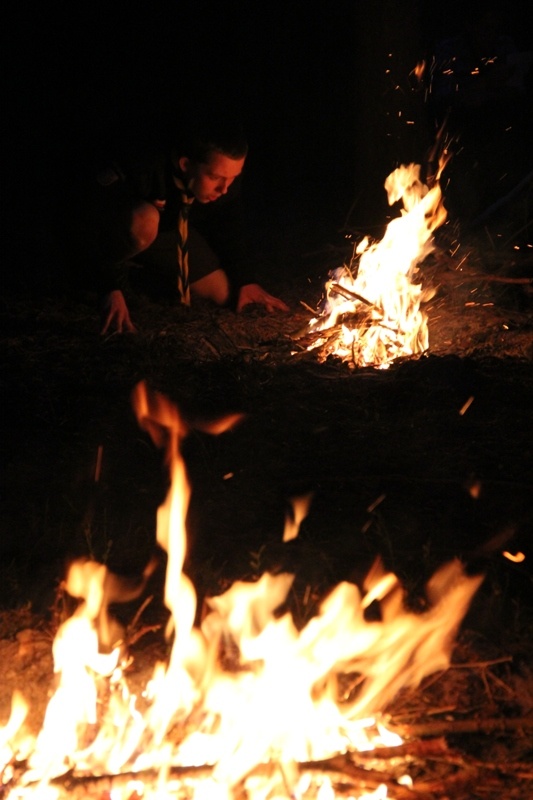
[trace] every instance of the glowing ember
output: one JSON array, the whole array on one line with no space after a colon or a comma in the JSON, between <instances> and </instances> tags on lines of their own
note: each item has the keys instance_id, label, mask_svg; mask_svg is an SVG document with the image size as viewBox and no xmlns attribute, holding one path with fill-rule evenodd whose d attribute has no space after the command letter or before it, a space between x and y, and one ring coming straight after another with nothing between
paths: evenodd
<instances>
[{"instance_id":1,"label":"glowing ember","mask_svg":"<svg viewBox=\"0 0 533 800\"><path fill-rule=\"evenodd\" d=\"M520 563L524 561L525 557L524 553L520 552L513 554L507 551L503 551L502 555L509 560L515 563Z\"/></svg>"},{"instance_id":2,"label":"glowing ember","mask_svg":"<svg viewBox=\"0 0 533 800\"><path fill-rule=\"evenodd\" d=\"M319 361L333 355L356 367L369 366L386 368L397 358L421 354L428 349L429 342L427 318L420 305L431 298L433 291L423 288L419 274L419 266L434 248L433 232L447 219L438 179L444 166L443 161L431 189L420 180L420 166L413 164L395 169L384 182L390 206L402 200L401 216L390 221L382 241L371 243L367 236L357 247L351 263L332 271L325 287L325 297L321 305L319 316L310 321L303 335L318 334L307 350L318 350Z\"/></svg>"},{"instance_id":3,"label":"glowing ember","mask_svg":"<svg viewBox=\"0 0 533 800\"><path fill-rule=\"evenodd\" d=\"M289 613L281 611L295 576L265 573L257 582L235 582L226 593L208 600L208 611L199 627L195 626L196 596L192 583L182 571L186 547L185 521L190 491L180 447L189 430L175 408L162 396L149 393L141 383L133 397L139 422L166 451L172 486L157 518L157 540L168 556L164 601L170 613L167 635L172 645L168 661L157 664L142 697L132 695L124 669L126 655L107 609L109 574L104 566L89 561L73 563L67 577L67 591L81 601L74 615L59 628L53 647L57 685L36 740L24 732L24 704L17 692L11 718L1 734L0 750L4 763L3 781L9 800L63 798L61 776L113 780L111 791L102 796L115 800L189 798L317 798L327 800L338 796L323 761L359 751L400 744L401 738L387 729L383 713L400 688L417 685L425 675L448 666L455 633L482 578L467 577L456 560L436 572L427 587L428 609L415 615L405 607L405 593L397 578L375 563L362 590L348 582L339 583L322 603L317 614L299 631ZM386 784L351 780L337 771L343 797L383 799L388 794ZM308 509L308 498L298 501L284 533L285 542L293 538ZM239 420L233 416L203 428L221 434ZM367 621L364 611L377 602L380 608L379 620ZM412 783L406 774L397 783Z\"/></svg>"}]
</instances>

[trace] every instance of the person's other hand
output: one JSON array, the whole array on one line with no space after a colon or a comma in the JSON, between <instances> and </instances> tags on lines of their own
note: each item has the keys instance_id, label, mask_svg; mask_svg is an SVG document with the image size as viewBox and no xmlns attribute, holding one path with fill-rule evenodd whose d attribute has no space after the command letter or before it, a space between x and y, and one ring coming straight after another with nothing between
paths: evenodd
<instances>
[{"instance_id":1,"label":"person's other hand","mask_svg":"<svg viewBox=\"0 0 533 800\"><path fill-rule=\"evenodd\" d=\"M239 294L237 306L237 312L241 312L246 305L253 304L263 305L269 312L273 312L277 310L284 311L289 311L289 308L282 300L271 295L258 284L252 283L241 287Z\"/></svg>"},{"instance_id":2,"label":"person's other hand","mask_svg":"<svg viewBox=\"0 0 533 800\"><path fill-rule=\"evenodd\" d=\"M102 309L102 323L101 334L103 335L114 330L119 333L126 332L136 332L136 329L131 320L128 308L122 291L118 290L113 290L105 297Z\"/></svg>"}]
</instances>

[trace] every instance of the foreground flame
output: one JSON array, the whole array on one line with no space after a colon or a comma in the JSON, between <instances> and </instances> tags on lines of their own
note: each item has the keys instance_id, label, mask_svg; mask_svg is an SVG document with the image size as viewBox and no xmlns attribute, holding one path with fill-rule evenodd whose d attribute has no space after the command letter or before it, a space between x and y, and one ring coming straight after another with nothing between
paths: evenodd
<instances>
[{"instance_id":1,"label":"foreground flame","mask_svg":"<svg viewBox=\"0 0 533 800\"><path fill-rule=\"evenodd\" d=\"M404 607L405 594L396 577L376 563L365 581L364 592L349 582L340 583L322 603L318 613L299 631L289 613L280 612L293 580L293 574L265 574L255 582L235 582L227 592L208 601L209 609L200 626L195 626L196 598L194 587L182 570L186 548L185 521L190 491L180 445L189 430L176 409L162 395L150 394L141 383L133 397L139 422L166 451L172 486L157 518L157 540L168 556L164 601L170 613L167 634L172 645L168 661L158 663L142 697L134 697L127 684L120 644L109 646L113 638L112 618L107 614L106 567L90 561L74 563L67 577L67 590L81 601L75 614L60 627L53 646L57 688L47 707L44 722L35 741L23 734L21 703L14 705L13 716L0 737L0 751L6 765L3 776L10 798L61 798L61 782L52 780L71 770L77 777L136 773L136 778L112 789L111 800L190 798L276 797L335 798L334 788L325 775L311 779L298 765L342 753L401 743L400 738L388 730L379 716L402 687L416 686L425 675L448 666L455 633L482 578L466 576L457 560L442 567L427 586L428 609L415 615ZM306 501L301 501L286 529L285 541L295 537L294 527L307 513ZM179 766L207 768L197 779L171 774ZM207 426L215 434L234 426L238 416ZM366 608L379 602L380 620L367 621ZM385 798L384 784L369 794L357 794L357 798ZM105 630L108 646L101 642Z\"/></svg>"},{"instance_id":2,"label":"foreground flame","mask_svg":"<svg viewBox=\"0 0 533 800\"><path fill-rule=\"evenodd\" d=\"M308 323L305 334L323 333L306 349L311 350L319 348L320 361L332 354L356 367L369 366L386 368L397 358L421 354L428 349L429 340L427 318L420 305L429 299L434 292L424 289L418 275L419 266L434 248L433 232L447 219L438 179L444 166L443 161L431 189L420 180L420 165L401 166L389 175L384 184L390 206L402 200L401 216L390 221L382 241L371 243L367 236L358 245L351 263L332 271L325 287L326 293L319 316Z\"/></svg>"}]
</instances>

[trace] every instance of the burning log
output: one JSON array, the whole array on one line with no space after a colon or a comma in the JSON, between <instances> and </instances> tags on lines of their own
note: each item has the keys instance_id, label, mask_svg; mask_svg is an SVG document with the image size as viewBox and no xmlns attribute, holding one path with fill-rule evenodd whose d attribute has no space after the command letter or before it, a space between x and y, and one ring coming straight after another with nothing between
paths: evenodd
<instances>
[{"instance_id":1,"label":"burning log","mask_svg":"<svg viewBox=\"0 0 533 800\"><path fill-rule=\"evenodd\" d=\"M458 720L441 720L415 724L391 724L390 728L402 737L429 737L455 735L468 733L481 734L503 733L514 731L519 731L527 734L533 731L533 717L523 717L519 718L501 718Z\"/></svg>"},{"instance_id":2,"label":"burning log","mask_svg":"<svg viewBox=\"0 0 533 800\"><path fill-rule=\"evenodd\" d=\"M319 786L328 775L338 796L355 791L361 792L374 791L385 787L395 800L434 800L436 794L446 795L452 790L464 789L490 772L526 781L533 779L531 764L520 762L494 763L468 758L448 748L446 740L442 737L429 739L413 739L392 747L381 747L365 751L352 751L326 759L315 761L305 761L293 764L299 776L306 775ZM161 773L154 767L141 770L97 775L72 771L50 782L62 798L65 794L72 800L92 798L108 798L115 795L131 800L145 796L149 788L159 786ZM189 792L212 781L214 765L187 766L167 765L165 772L166 792ZM234 798L249 797L248 784L263 781L271 783L277 772L279 781L285 785L288 796L293 796L291 783L295 781L295 770L273 760L268 763L257 765L234 789ZM417 779L411 786L399 782L414 762L425 766L425 772L430 774L432 761L447 765L449 773L446 777ZM480 733L473 720L449 733ZM520 720L526 730L531 730L531 719ZM405 734L415 729L421 730L423 726L405 726ZM496 725L490 725L482 733L494 732ZM18 764L17 771L22 771L26 765ZM379 769L369 764L380 765ZM490 723L501 721L485 720Z\"/></svg>"},{"instance_id":3,"label":"burning log","mask_svg":"<svg viewBox=\"0 0 533 800\"><path fill-rule=\"evenodd\" d=\"M331 294L337 294L346 299L357 301L364 304L370 308L368 309L374 310L383 317L385 312L374 304L356 292L352 291L336 282L332 282L328 287Z\"/></svg>"},{"instance_id":4,"label":"burning log","mask_svg":"<svg viewBox=\"0 0 533 800\"><path fill-rule=\"evenodd\" d=\"M250 797L246 788L247 784L264 781L265 785L279 783L285 786L287 797L294 797L291 784L295 781L295 775L306 776L319 787L327 775L337 790L343 794L348 791L369 792L385 786L395 800L434 800L434 795L418 787L412 789L398 782L394 774L400 778L405 767L397 757L386 772L354 764L348 754L317 762L302 762L294 765L296 771L290 770L290 778L287 774L288 769L275 761L258 766L233 789L235 799ZM160 771L153 768L139 771L100 775L70 773L50 781L50 786L57 790L59 797L67 797L71 800L86 800L93 797L102 800L117 796L126 800L140 800L152 786L154 790L161 781ZM167 793L174 792L176 797L182 797L184 791L189 793L212 781L214 766L168 766L165 770L165 789ZM217 797L216 784L212 783L213 797Z\"/></svg>"},{"instance_id":5,"label":"burning log","mask_svg":"<svg viewBox=\"0 0 533 800\"><path fill-rule=\"evenodd\" d=\"M383 772L377 770L360 767L352 763L348 757L339 756L328 760L300 765L301 770L321 775L327 773L332 775L335 790L344 793L356 791L361 792L376 791L381 788L385 788L395 800L434 800L434 796L422 790L410 788L391 778L391 771ZM396 765L396 771L400 771Z\"/></svg>"}]
</instances>

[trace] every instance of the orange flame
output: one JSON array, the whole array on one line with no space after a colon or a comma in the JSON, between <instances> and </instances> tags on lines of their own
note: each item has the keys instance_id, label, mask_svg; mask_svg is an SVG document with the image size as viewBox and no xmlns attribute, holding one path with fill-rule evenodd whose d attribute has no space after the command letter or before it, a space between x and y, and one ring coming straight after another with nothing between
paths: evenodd
<instances>
[{"instance_id":1,"label":"orange flame","mask_svg":"<svg viewBox=\"0 0 533 800\"><path fill-rule=\"evenodd\" d=\"M307 327L306 333L325 332L307 350L323 348L320 361L333 354L353 366L389 367L394 359L424 353L429 345L427 318L420 305L431 298L433 291L423 288L419 274L419 266L434 249L433 232L447 219L438 179L445 163L443 159L432 187L428 188L420 179L420 165L412 164L395 169L384 182L390 206L402 200L402 214L390 222L381 241L372 244L367 236L358 244L351 263L332 271L325 287L326 295L318 318L312 318ZM349 318L355 318L355 324L349 324Z\"/></svg>"},{"instance_id":2,"label":"orange flame","mask_svg":"<svg viewBox=\"0 0 533 800\"><path fill-rule=\"evenodd\" d=\"M67 590L81 601L74 615L60 627L53 645L54 663L59 684L48 705L42 729L31 743L23 731L24 709L20 703L2 733L0 751L13 775L13 759L28 758L28 768L10 790L8 799L61 797L51 780L71 770L77 775L140 773L134 784L138 796L155 799L176 797L167 776L172 766L210 765L210 774L187 789L187 797L231 799L244 788L249 798L276 798L290 786L291 797L336 797L325 775L310 789L309 776L300 775L296 762L320 759L342 752L399 744L402 739L386 729L384 711L401 687L416 686L426 674L448 667L455 633L482 578L466 576L457 560L440 568L427 585L428 608L418 615L406 609L405 592L397 578L376 562L362 589L348 582L339 583L321 603L318 613L299 631L289 612L281 612L295 575L265 573L255 582L236 581L224 594L208 599L208 611L199 627L195 625L196 595L193 585L182 569L186 548L185 522L190 490L180 446L190 429L174 406L161 395L152 394L140 383L133 396L139 422L166 451L172 486L157 516L157 540L168 556L164 601L171 615L167 632L172 645L168 661L157 663L142 698L132 694L123 669L123 653L107 609L107 568L91 561L75 562L67 575ZM283 537L292 540L308 510L309 497L296 503ZM240 420L237 414L204 427L222 434ZM160 770L156 788L142 778L141 770ZM369 622L364 611L372 604L380 604L380 619ZM127 789L113 789L113 800L130 800L133 782ZM386 798L385 785L358 797ZM234 654L231 668L223 656L228 648ZM341 679L350 689L339 690Z\"/></svg>"},{"instance_id":3,"label":"orange flame","mask_svg":"<svg viewBox=\"0 0 533 800\"><path fill-rule=\"evenodd\" d=\"M526 557L524 553L520 552L513 554L507 551L502 551L502 555L509 560L515 563L520 563L524 561Z\"/></svg>"}]
</instances>

